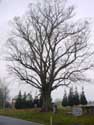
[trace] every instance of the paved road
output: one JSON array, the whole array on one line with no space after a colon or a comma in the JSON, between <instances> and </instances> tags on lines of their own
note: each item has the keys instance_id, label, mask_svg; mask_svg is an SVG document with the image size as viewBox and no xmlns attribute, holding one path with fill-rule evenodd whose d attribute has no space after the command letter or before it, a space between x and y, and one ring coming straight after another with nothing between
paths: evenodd
<instances>
[{"instance_id":1,"label":"paved road","mask_svg":"<svg viewBox=\"0 0 94 125\"><path fill-rule=\"evenodd\" d=\"M0 125L41 125L37 123L29 122L27 121L14 118L7 117L3 116L0 116Z\"/></svg>"}]
</instances>

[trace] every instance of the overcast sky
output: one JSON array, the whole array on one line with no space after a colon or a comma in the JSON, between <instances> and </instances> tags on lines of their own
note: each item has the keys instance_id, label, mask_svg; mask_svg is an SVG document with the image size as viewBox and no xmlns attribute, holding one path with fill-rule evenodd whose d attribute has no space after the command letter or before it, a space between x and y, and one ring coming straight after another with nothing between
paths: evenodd
<instances>
[{"instance_id":1,"label":"overcast sky","mask_svg":"<svg viewBox=\"0 0 94 125\"><path fill-rule=\"evenodd\" d=\"M0 76L4 78L6 78L7 74L6 67L6 62L2 60L2 58L6 50L5 45L5 43L8 37L10 27L9 22L9 21L13 19L14 16L19 16L23 15L26 11L28 7L28 4L34 0L0 0L1 1L0 6ZM93 24L94 18L94 0L69 0L71 4L72 2L75 6L76 17L79 18L83 18L87 17L92 18L92 33L93 35L94 27L94 22ZM94 85L86 85L85 88L86 93L88 100L94 100ZM62 89L63 88L59 89L55 92L53 94L54 100L56 97L56 95L58 95L57 98L58 98L62 97L63 93ZM15 95L18 89L17 87L19 86L13 84L13 86L11 86L11 94ZM94 74L94 73L90 73L90 74L93 78ZM82 85L80 85L79 89L80 89ZM92 36L92 40L93 42L93 38ZM25 91L25 86L24 89Z\"/></svg>"}]
</instances>

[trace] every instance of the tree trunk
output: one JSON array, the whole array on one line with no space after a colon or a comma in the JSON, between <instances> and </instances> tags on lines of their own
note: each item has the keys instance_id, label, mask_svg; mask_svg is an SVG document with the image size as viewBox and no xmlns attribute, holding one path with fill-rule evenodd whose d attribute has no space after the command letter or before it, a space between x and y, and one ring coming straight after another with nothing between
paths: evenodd
<instances>
[{"instance_id":1,"label":"tree trunk","mask_svg":"<svg viewBox=\"0 0 94 125\"><path fill-rule=\"evenodd\" d=\"M50 90L46 88L45 91L42 91L42 111L46 112L51 111L51 91L48 91Z\"/></svg>"}]
</instances>

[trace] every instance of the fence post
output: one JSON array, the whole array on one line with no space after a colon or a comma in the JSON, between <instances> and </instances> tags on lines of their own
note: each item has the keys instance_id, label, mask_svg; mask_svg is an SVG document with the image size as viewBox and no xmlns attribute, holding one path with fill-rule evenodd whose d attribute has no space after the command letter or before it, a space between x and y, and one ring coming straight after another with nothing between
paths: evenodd
<instances>
[{"instance_id":1,"label":"fence post","mask_svg":"<svg viewBox=\"0 0 94 125\"><path fill-rule=\"evenodd\" d=\"M53 120L51 115L50 117L50 125L54 124L53 123Z\"/></svg>"}]
</instances>

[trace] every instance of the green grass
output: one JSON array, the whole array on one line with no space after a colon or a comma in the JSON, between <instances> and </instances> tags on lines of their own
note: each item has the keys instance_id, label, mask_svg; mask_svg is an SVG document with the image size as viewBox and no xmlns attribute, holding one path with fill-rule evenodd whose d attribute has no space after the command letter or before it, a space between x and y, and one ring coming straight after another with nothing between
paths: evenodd
<instances>
[{"instance_id":1,"label":"green grass","mask_svg":"<svg viewBox=\"0 0 94 125\"><path fill-rule=\"evenodd\" d=\"M50 112L51 113L45 113L41 112L38 110L32 109L34 110L0 110L0 115L10 116L13 117L22 119L30 121L35 122L41 123L45 125L50 125L50 118L52 115L53 121L53 125L94 125L94 115L89 115L77 117L71 116L73 115L68 115L66 110L61 109L61 110L58 111L58 113L54 114Z\"/></svg>"}]
</instances>

